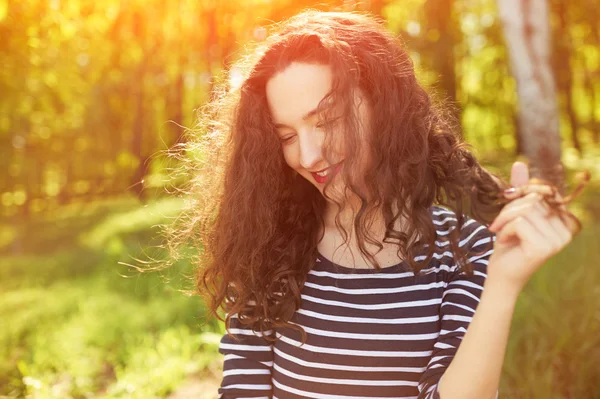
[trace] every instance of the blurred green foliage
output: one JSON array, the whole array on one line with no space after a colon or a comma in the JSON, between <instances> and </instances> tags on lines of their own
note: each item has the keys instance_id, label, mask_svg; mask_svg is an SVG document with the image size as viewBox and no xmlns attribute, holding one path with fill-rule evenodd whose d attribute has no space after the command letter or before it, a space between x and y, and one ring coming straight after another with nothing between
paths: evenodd
<instances>
[{"instance_id":1,"label":"blurred green foliage","mask_svg":"<svg viewBox=\"0 0 600 399\"><path fill-rule=\"evenodd\" d=\"M163 196L167 176L174 165L162 152L185 139L182 126L194 126L197 108L209 99L216 75L228 70L249 40L263 40L268 23L284 19L308 7L344 10L367 10L384 18L389 28L405 40L421 80L441 100L455 101L464 134L488 168L508 178L509 164L519 153L519 133L516 128L517 98L494 0L371 0L367 1L247 0L216 2L212 0L84 1L34 0L19 2L0 1L0 171L0 397L57 398L161 398L176 390L187 375L204 376L217 355L216 348L224 327L212 320L205 324L202 301L181 291L193 289L193 265L187 260L161 272L141 273L126 265L165 257L156 226L179 213L181 201ZM588 168L594 180L572 209L585 223L584 231L569 247L536 274L519 300L504 368L500 398L600 398L600 340L598 245L600 210L600 52L599 9L593 0L570 2L550 0L553 38L553 60L559 99L564 162L571 185L578 170Z\"/></svg>"},{"instance_id":2,"label":"blurred green foliage","mask_svg":"<svg viewBox=\"0 0 600 399\"><path fill-rule=\"evenodd\" d=\"M192 289L193 264L181 262L164 271L143 273L128 268L127 264L140 265L134 259L156 259L165 254L157 247L151 247L157 237L156 224L165 221L180 209L181 203L168 198L140 208L132 201L95 203L79 214L58 217L71 238L61 238L61 247L54 249L54 229L39 229L40 221L22 227L30 237L35 230L38 248L30 254L0 257L0 312L3 320L0 338L0 394L8 397L53 398L152 398L165 397L177 390L187 376L194 375L198 378L212 378L206 369L218 362L217 345L224 326L204 317L202 301L196 296L185 296L186 289ZM584 230L567 249L549 262L533 278L520 297L514 319L502 380L501 397L520 398L593 398L600 390L600 346L598 306L600 271L595 265L600 252L597 240L600 230L596 222L600 213L600 190L596 187L585 192L576 211L585 221ZM58 223L49 218L42 223Z\"/></svg>"},{"instance_id":3,"label":"blurred green foliage","mask_svg":"<svg viewBox=\"0 0 600 399\"><path fill-rule=\"evenodd\" d=\"M209 99L216 77L225 69L233 80L237 72L229 69L249 41L265 39L265 27L309 7L331 10L367 10L384 18L389 28L402 37L413 58L422 82L441 100L457 105L455 112L462 122L465 137L485 156L506 157L519 153L519 133L516 127L517 100L495 0L330 0L319 2L304 0L242 0L226 2L179 0L129 1L105 0L93 2L49 0L34 0L25 2L3 2L0 11L0 93L0 170L0 216L20 219L61 208L67 204L121 196L129 192L141 198L152 198L162 188L169 163L163 151L185 139L182 126L194 126L197 108ZM565 147L574 147L583 157L600 142L600 37L597 24L600 14L592 0L566 4L558 0L550 0L553 51L552 66L555 73L561 111L561 132Z\"/></svg>"},{"instance_id":4,"label":"blurred green foliage","mask_svg":"<svg viewBox=\"0 0 600 399\"><path fill-rule=\"evenodd\" d=\"M193 289L193 264L182 262L167 270L141 273L126 264L142 265L140 260L156 259L164 255L158 246L150 247L157 237L156 224L163 223L180 209L180 201L168 198L141 208L133 201L124 200L105 204L97 203L88 207L85 212L33 222L20 227L28 232L35 231L36 249L28 248L29 255L7 255L0 259L0 312L4 321L0 335L0 395L11 397L58 398L100 397L113 398L140 398L161 397L174 390L185 376L205 369L216 357L216 347L223 329L213 320L205 320L201 298L184 294ZM63 229L40 228L61 223Z\"/></svg>"}]
</instances>

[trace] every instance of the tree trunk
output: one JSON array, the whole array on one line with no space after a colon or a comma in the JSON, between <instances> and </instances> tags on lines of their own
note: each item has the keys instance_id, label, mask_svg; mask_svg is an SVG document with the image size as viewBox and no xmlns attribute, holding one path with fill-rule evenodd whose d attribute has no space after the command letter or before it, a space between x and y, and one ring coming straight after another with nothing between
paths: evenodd
<instances>
[{"instance_id":1,"label":"tree trunk","mask_svg":"<svg viewBox=\"0 0 600 399\"><path fill-rule=\"evenodd\" d=\"M208 8L204 10L203 20L205 21L207 28L207 35L206 42L204 46L205 52L205 58L207 66L207 70L211 77L208 91L210 100L212 100L216 94L214 90L215 88L215 78L214 80L215 73L214 66L215 62L213 49L218 45L218 37L216 15L216 9L214 8Z\"/></svg>"},{"instance_id":2,"label":"tree trunk","mask_svg":"<svg viewBox=\"0 0 600 399\"><path fill-rule=\"evenodd\" d=\"M133 92L135 100L135 113L132 130L132 135L130 151L137 158L139 162L132 176L129 190L133 192L140 200L144 200L144 179L148 170L148 161L143 154L143 146L145 110L145 87L144 83L146 75L147 59L152 52L148 50L146 43L146 27L144 18L140 14L136 14L134 28L138 38L140 38L141 46L144 53L135 73L135 82Z\"/></svg>"},{"instance_id":3,"label":"tree trunk","mask_svg":"<svg viewBox=\"0 0 600 399\"><path fill-rule=\"evenodd\" d=\"M457 101L457 90L455 64L455 44L458 40L457 36L459 31L454 24L452 16L453 0L428 0L424 6L428 26L430 30L437 30L439 37L431 47L433 51L432 58L436 64L435 68L440 74L440 84L452 107L456 107L455 111L455 115L460 121L460 110Z\"/></svg>"},{"instance_id":4,"label":"tree trunk","mask_svg":"<svg viewBox=\"0 0 600 399\"><path fill-rule=\"evenodd\" d=\"M185 140L184 132L183 109L184 84L183 71L179 71L175 81L171 88L170 104L168 106L170 117L169 123L172 141L170 143L175 144L183 143Z\"/></svg>"},{"instance_id":5,"label":"tree trunk","mask_svg":"<svg viewBox=\"0 0 600 399\"><path fill-rule=\"evenodd\" d=\"M519 107L519 128L524 153L530 160L532 176L542 178L551 182L562 190L564 181L564 173L561 162L561 154L558 112L555 86L550 63L550 36L548 6L545 0L497 0L500 17L504 27L504 35L508 48L511 70L517 84Z\"/></svg>"},{"instance_id":6,"label":"tree trunk","mask_svg":"<svg viewBox=\"0 0 600 399\"><path fill-rule=\"evenodd\" d=\"M558 18L558 23L556 27L556 34L554 38L554 71L559 92L564 96L564 105L569 121L571 132L572 145L581 155L582 149L578 134L579 130L579 122L575 113L573 101L573 84L571 55L573 51L573 47L570 34L568 30L568 10L563 1L559 0L554 3L555 7L555 12Z\"/></svg>"},{"instance_id":7,"label":"tree trunk","mask_svg":"<svg viewBox=\"0 0 600 399\"><path fill-rule=\"evenodd\" d=\"M596 93L596 81L597 71L592 71L590 67L584 59L582 63L584 71L584 82L586 87L590 94L591 108L590 122L593 140L595 144L600 144L600 119L596 111L600 105ZM600 30L597 23L595 23L600 15L594 1L588 1L586 4L586 13L592 17L587 20L591 22L589 26L593 45L600 46Z\"/></svg>"},{"instance_id":8,"label":"tree trunk","mask_svg":"<svg viewBox=\"0 0 600 399\"><path fill-rule=\"evenodd\" d=\"M184 40L179 40L177 48L178 69L175 81L169 85L170 91L170 102L167 106L170 118L170 128L172 139L171 144L177 144L184 142L185 137L183 128L184 124L183 117L184 119L184 77L183 75L187 65L186 50L184 47ZM180 37L185 37L182 28L181 12L176 12L177 24L179 31ZM177 1L178 10L181 10L181 1Z\"/></svg>"},{"instance_id":9,"label":"tree trunk","mask_svg":"<svg viewBox=\"0 0 600 399\"><path fill-rule=\"evenodd\" d=\"M521 132L521 128L518 115L515 113L513 113L512 119L515 130L514 132L515 136L515 154L516 156L523 155L524 155L523 145L522 138L523 136Z\"/></svg>"},{"instance_id":10,"label":"tree trunk","mask_svg":"<svg viewBox=\"0 0 600 399\"><path fill-rule=\"evenodd\" d=\"M592 73L589 69L585 64L585 60L583 60L582 65L584 65L583 69L584 75L584 86L587 92L589 92L590 97L591 109L589 125L592 132L593 139L595 144L600 144L600 121L597 116L596 110L599 106L594 82L592 77Z\"/></svg>"},{"instance_id":11,"label":"tree trunk","mask_svg":"<svg viewBox=\"0 0 600 399\"><path fill-rule=\"evenodd\" d=\"M142 60L142 64L139 68L137 75L137 82L135 96L135 100L136 108L132 132L131 153L137 158L139 162L133 174L129 189L141 200L143 200L144 179L148 170L148 161L143 153L144 119L144 84L145 70L143 64L146 61Z\"/></svg>"}]
</instances>

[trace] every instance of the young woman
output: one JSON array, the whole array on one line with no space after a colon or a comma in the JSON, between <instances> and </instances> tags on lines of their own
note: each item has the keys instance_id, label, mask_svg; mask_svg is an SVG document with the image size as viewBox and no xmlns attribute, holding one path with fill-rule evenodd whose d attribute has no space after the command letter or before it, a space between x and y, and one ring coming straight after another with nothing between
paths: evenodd
<instances>
[{"instance_id":1,"label":"young woman","mask_svg":"<svg viewBox=\"0 0 600 399\"><path fill-rule=\"evenodd\" d=\"M542 263L570 242L576 225L550 186L530 182L526 165L517 162L512 168L512 188L480 165L456 132L455 125L435 107L417 80L407 52L392 34L371 17L352 13L305 12L280 25L269 40L235 68L247 67L240 87L224 88L204 112L199 149L202 167L195 186L200 189L189 233L199 231L203 247L199 288L208 295L208 308L215 314L223 307L229 332L221 339L220 352L224 354L223 380L219 393L221 398L496 398L513 309L521 288Z\"/></svg>"}]
</instances>

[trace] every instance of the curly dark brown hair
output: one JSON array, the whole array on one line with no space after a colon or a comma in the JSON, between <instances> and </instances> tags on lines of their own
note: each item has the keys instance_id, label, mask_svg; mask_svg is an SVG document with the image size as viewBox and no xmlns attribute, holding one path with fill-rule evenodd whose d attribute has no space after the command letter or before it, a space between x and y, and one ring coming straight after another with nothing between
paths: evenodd
<instances>
[{"instance_id":1,"label":"curly dark brown hair","mask_svg":"<svg viewBox=\"0 0 600 399\"><path fill-rule=\"evenodd\" d=\"M294 62L317 63L331 66L333 73L332 89L324 100L339 105L343 116L331 115L342 127L346 155L342 175L347 188L360 199L361 205L354 219L354 227L361 252L378 268L379 264L364 243L382 246L368 234L368 222L376 211L382 212L387 228L384 242L398 244L398 254L417 273L428 264L432 257L436 235L429 208L435 204L450 208L457 215L457 226L448 237L457 262L469 273L471 268L457 244L465 214L488 224L507 202L501 194L508 184L481 166L462 139L456 121L438 107L417 80L413 65L403 44L375 18L365 14L306 11L275 27L276 32L232 69L242 73L243 81L238 88L223 80L211 102L204 109L186 150L194 173L192 203L178 224L176 243L191 237L200 249L198 287L206 297L209 310L218 317L221 309L227 311L226 326L233 314L258 332L285 326L298 328L288 322L300 303L300 294L308 272L315 264L326 200L314 186L293 171L284 160L280 140L275 132L267 104L265 87L268 80ZM366 143L360 140L353 92L360 89L369 104L371 116L370 134ZM358 147L374 161L364 176L354 176L351 172L357 161ZM427 257L418 263L413 259L424 244L428 245ZM406 230L395 230L395 220L406 217Z\"/></svg>"}]
</instances>

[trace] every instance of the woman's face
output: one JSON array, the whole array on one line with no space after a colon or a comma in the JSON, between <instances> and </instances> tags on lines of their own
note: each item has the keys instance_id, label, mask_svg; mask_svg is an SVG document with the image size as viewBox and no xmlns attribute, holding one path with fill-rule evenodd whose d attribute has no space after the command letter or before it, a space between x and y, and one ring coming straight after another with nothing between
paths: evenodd
<instances>
[{"instance_id":1,"label":"woman's face","mask_svg":"<svg viewBox=\"0 0 600 399\"><path fill-rule=\"evenodd\" d=\"M324 156L324 143L325 133L322 127L323 110L318 108L321 101L330 92L332 84L332 71L328 65L302 63L294 62L282 71L276 74L267 82L266 89L267 99L273 121L280 139L285 160L288 165L315 186L322 193L329 174L333 179L341 168L344 160L343 147L343 132L333 130L333 138L334 145L333 155L334 159L330 163ZM360 124L365 126L364 122L367 117L367 111L363 100L358 108ZM335 185L339 182L334 179L331 183Z\"/></svg>"}]
</instances>

